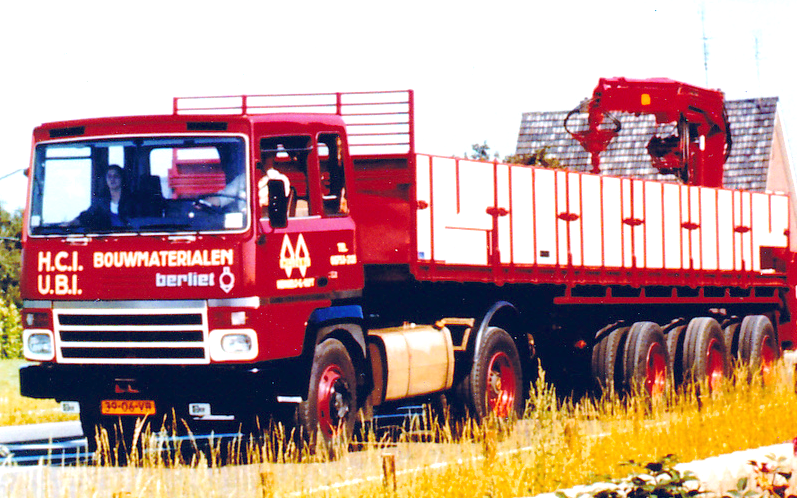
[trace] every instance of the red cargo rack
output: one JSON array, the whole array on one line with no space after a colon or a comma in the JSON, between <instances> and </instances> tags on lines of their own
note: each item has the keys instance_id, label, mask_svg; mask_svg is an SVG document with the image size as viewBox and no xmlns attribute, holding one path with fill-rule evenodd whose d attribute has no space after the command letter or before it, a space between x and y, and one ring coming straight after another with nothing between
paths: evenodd
<instances>
[{"instance_id":1,"label":"red cargo rack","mask_svg":"<svg viewBox=\"0 0 797 498\"><path fill-rule=\"evenodd\" d=\"M387 151L402 154L414 152L414 99L412 90L387 91L253 95L193 97L175 97L173 103L174 115L262 115L288 113L310 114L314 113L339 115L343 118L349 130L349 146L354 154L361 155L378 151L383 154Z\"/></svg>"}]
</instances>

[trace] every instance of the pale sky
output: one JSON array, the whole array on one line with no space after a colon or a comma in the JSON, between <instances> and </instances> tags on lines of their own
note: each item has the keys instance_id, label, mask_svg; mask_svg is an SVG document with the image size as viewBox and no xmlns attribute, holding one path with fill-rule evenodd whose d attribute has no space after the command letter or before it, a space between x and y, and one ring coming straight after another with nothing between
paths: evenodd
<instances>
[{"instance_id":1,"label":"pale sky","mask_svg":"<svg viewBox=\"0 0 797 498\"><path fill-rule=\"evenodd\" d=\"M418 152L458 156L470 151L471 144L485 142L502 156L514 153L522 112L569 110L590 94L600 77L664 77L723 90L729 99L777 96L787 136L797 141L797 66L793 52L797 49L797 3L793 0L654 0L437 2L311 1L161 1L118 2L77 0L3 3L0 9L0 59L4 88L0 96L0 149L4 152L0 167L0 177L29 165L31 129L43 122L112 115L169 114L173 96L415 89L417 146ZM25 177L17 174L0 181L0 202L6 210L24 206ZM709 66L705 72L701 10L704 14Z\"/></svg>"}]
</instances>

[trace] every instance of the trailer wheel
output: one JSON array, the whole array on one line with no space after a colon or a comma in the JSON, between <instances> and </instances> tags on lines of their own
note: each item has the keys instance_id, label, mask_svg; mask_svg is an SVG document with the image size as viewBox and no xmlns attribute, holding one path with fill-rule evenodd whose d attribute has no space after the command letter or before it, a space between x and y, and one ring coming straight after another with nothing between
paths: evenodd
<instances>
[{"instance_id":1,"label":"trailer wheel","mask_svg":"<svg viewBox=\"0 0 797 498\"><path fill-rule=\"evenodd\" d=\"M741 352L739 347L741 324L735 321L728 324L724 324L723 331L726 349L726 351L732 363L737 360L741 360Z\"/></svg>"},{"instance_id":2,"label":"trailer wheel","mask_svg":"<svg viewBox=\"0 0 797 498\"><path fill-rule=\"evenodd\" d=\"M622 387L623 383L623 372L622 359L629 327L621 327L614 330L600 340L593 348L592 361L592 371L593 377L598 387L602 390L607 392L611 392Z\"/></svg>"},{"instance_id":3,"label":"trailer wheel","mask_svg":"<svg viewBox=\"0 0 797 498\"><path fill-rule=\"evenodd\" d=\"M627 337L624 355L624 378L626 389L630 392L646 393L651 396L657 397L663 395L667 387L669 375L669 359L664 336L658 324L651 322L637 322L631 327Z\"/></svg>"},{"instance_id":4,"label":"trailer wheel","mask_svg":"<svg viewBox=\"0 0 797 498\"><path fill-rule=\"evenodd\" d=\"M752 375L760 371L765 381L771 376L773 367L780 354L774 329L770 320L765 315L752 315L744 318L741 327L739 346L740 359L749 366Z\"/></svg>"},{"instance_id":5,"label":"trailer wheel","mask_svg":"<svg viewBox=\"0 0 797 498\"><path fill-rule=\"evenodd\" d=\"M723 379L727 377L728 371L727 353L725 347L725 341L720 326L715 319L708 317L699 317L691 320L687 327L684 348L684 355L683 370L689 374L689 378L698 382L706 382L711 390L718 388Z\"/></svg>"},{"instance_id":6,"label":"trailer wheel","mask_svg":"<svg viewBox=\"0 0 797 498\"><path fill-rule=\"evenodd\" d=\"M480 419L487 419L491 414L501 419L510 419L522 416L524 401L524 396L522 371L518 352L515 343L508 333L501 328L490 327L485 332L479 352L468 380L470 384L471 400L476 416Z\"/></svg>"},{"instance_id":7,"label":"trailer wheel","mask_svg":"<svg viewBox=\"0 0 797 498\"><path fill-rule=\"evenodd\" d=\"M672 376L674 387L678 387L684 382L685 378L683 366L685 333L686 325L677 325L668 331L666 335L666 342L669 361L669 365Z\"/></svg>"},{"instance_id":8,"label":"trailer wheel","mask_svg":"<svg viewBox=\"0 0 797 498\"><path fill-rule=\"evenodd\" d=\"M353 363L346 349L341 342L335 339L327 339L316 346L312 366L307 400L299 404L298 411L299 428L304 440L312 451L319 447L324 448L330 457L336 457L353 432L357 408L356 378Z\"/></svg>"}]
</instances>

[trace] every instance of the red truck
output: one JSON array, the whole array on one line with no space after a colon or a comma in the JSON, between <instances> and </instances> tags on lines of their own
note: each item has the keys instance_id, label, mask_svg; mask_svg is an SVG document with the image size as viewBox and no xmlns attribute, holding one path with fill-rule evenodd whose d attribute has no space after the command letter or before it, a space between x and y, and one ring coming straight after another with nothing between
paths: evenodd
<instances>
[{"instance_id":1,"label":"red truck","mask_svg":"<svg viewBox=\"0 0 797 498\"><path fill-rule=\"evenodd\" d=\"M79 414L90 444L97 428L126 427L139 416L160 422L172 413L192 426L227 423L251 427L255 420L273 416L295 427L311 441L321 432L324 442L351 433L359 412L366 419L404 403L444 395L451 407L479 417L520 415L539 363L573 388L585 384L658 393L670 382L694 378L716 382L726 374L733 357L764 368L794 344L794 281L788 195L725 190L714 181L730 145L721 94L666 80L602 80L589 107L588 129L574 132L596 158L617 131L607 111L649 112L677 123L678 136L658 140L650 149L674 181L658 182L415 153L412 91L389 92L177 98L171 115L90 119L46 124L35 128L23 241L22 287L25 356L36 364L20 369L22 395L56 399Z\"/></svg>"}]
</instances>

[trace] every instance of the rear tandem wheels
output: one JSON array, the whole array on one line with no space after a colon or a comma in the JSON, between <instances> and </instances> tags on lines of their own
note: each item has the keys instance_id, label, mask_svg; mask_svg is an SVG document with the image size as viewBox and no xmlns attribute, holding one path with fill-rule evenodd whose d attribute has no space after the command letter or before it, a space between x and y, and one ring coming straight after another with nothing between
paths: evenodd
<instances>
[{"instance_id":1,"label":"rear tandem wheels","mask_svg":"<svg viewBox=\"0 0 797 498\"><path fill-rule=\"evenodd\" d=\"M621 392L640 392L654 395L661 394L670 382L675 388L689 382L706 383L710 389L716 389L721 381L729 376L734 362L749 366L751 375L760 371L765 377L781 354L779 344L771 319L764 315L749 315L742 318L729 318L722 320L722 325L715 317L705 316L675 320L662 328L654 322L642 321L630 325L620 322L608 326L596 333L596 342L593 348L591 368L593 378L600 389Z\"/></svg>"}]
</instances>

